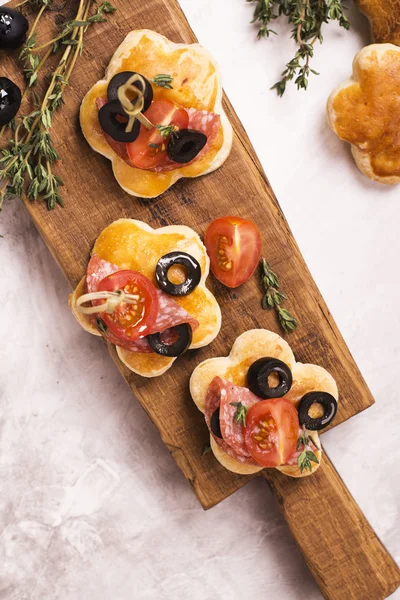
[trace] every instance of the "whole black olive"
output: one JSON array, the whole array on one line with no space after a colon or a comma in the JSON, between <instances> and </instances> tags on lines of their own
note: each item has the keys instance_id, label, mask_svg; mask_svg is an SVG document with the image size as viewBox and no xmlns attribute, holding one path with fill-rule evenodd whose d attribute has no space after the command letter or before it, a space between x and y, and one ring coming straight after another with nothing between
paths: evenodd
<instances>
[{"instance_id":1,"label":"whole black olive","mask_svg":"<svg viewBox=\"0 0 400 600\"><path fill-rule=\"evenodd\" d=\"M27 19L18 11L14 9L5 7L0 7L0 49L14 49L20 47L26 40L26 36L29 26Z\"/></svg>"},{"instance_id":2,"label":"whole black olive","mask_svg":"<svg viewBox=\"0 0 400 600\"><path fill-rule=\"evenodd\" d=\"M135 72L125 71L116 74L110 81L107 92L108 97L109 101L118 100L118 89L121 85L125 84L132 75L136 74ZM150 82L146 78L141 75L145 81L144 102L143 113L150 107L153 99L153 90ZM142 91L143 91L141 82L137 81L134 85L138 87ZM133 98L131 103L135 104L135 99Z\"/></svg>"},{"instance_id":3,"label":"whole black olive","mask_svg":"<svg viewBox=\"0 0 400 600\"><path fill-rule=\"evenodd\" d=\"M104 105L99 111L98 116L100 124L104 132L111 136L115 141L119 142L130 143L136 140L140 131L140 122L135 118L132 131L128 133L126 131L127 122L126 117L119 101L115 100Z\"/></svg>"},{"instance_id":4,"label":"whole black olive","mask_svg":"<svg viewBox=\"0 0 400 600\"><path fill-rule=\"evenodd\" d=\"M161 290L169 295L176 296L185 296L192 292L198 285L201 279L201 269L200 265L196 259L190 255L184 252L174 251L163 256L158 262L156 268L156 280ZM186 269L187 273L186 280L179 284L173 284L168 278L168 271L175 264L183 265Z\"/></svg>"},{"instance_id":5,"label":"whole black olive","mask_svg":"<svg viewBox=\"0 0 400 600\"><path fill-rule=\"evenodd\" d=\"M298 407L299 421L301 425L304 425L307 430L320 430L325 428L332 422L336 415L337 411L337 401L331 394L324 392L317 392L319 391L307 393L301 400ZM314 418L309 415L309 410L314 403L321 405L324 411L321 417Z\"/></svg>"},{"instance_id":6,"label":"whole black olive","mask_svg":"<svg viewBox=\"0 0 400 600\"><path fill-rule=\"evenodd\" d=\"M220 426L220 408L217 408L212 415L210 421L210 427L213 434L217 437L221 439L223 439L223 438Z\"/></svg>"},{"instance_id":7,"label":"whole black olive","mask_svg":"<svg viewBox=\"0 0 400 600\"><path fill-rule=\"evenodd\" d=\"M292 385L292 374L290 368L282 361L276 358L269 357L265 357L259 359L252 364L248 370L247 379L248 388L256 395L263 399L276 398L284 396L290 389ZM273 387L269 383L269 375L276 374L279 379L278 385Z\"/></svg>"},{"instance_id":8,"label":"whole black olive","mask_svg":"<svg viewBox=\"0 0 400 600\"><path fill-rule=\"evenodd\" d=\"M16 116L21 104L21 92L18 86L9 79L5 77L0 77L0 127L10 122Z\"/></svg>"},{"instance_id":9,"label":"whole black olive","mask_svg":"<svg viewBox=\"0 0 400 600\"><path fill-rule=\"evenodd\" d=\"M189 324L185 323L170 329L177 337L176 341L167 344L162 341L162 333L156 333L148 335L147 339L151 348L157 353L163 356L172 357L176 357L184 353L189 347L192 341L192 329Z\"/></svg>"},{"instance_id":10,"label":"whole black olive","mask_svg":"<svg viewBox=\"0 0 400 600\"><path fill-rule=\"evenodd\" d=\"M207 142L207 136L200 132L190 129L181 129L170 136L167 147L167 153L170 159L178 163L185 164L193 160L205 146Z\"/></svg>"}]
</instances>

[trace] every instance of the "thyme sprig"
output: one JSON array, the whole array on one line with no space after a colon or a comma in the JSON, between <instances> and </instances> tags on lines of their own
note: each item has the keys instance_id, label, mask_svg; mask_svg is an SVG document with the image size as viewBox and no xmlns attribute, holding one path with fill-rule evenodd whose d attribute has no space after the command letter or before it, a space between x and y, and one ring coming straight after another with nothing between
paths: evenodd
<instances>
[{"instance_id":1,"label":"thyme sprig","mask_svg":"<svg viewBox=\"0 0 400 600\"><path fill-rule=\"evenodd\" d=\"M259 24L258 38L269 37L271 33L277 33L269 27L273 21L282 15L287 17L288 23L292 25L291 36L297 43L298 49L293 59L288 62L281 74L281 79L273 85L271 89L275 89L280 97L284 94L287 83L293 80L298 89L307 90L309 74L319 74L310 67L309 63L314 54L314 47L317 41L323 43L322 26L330 21L337 21L341 27L347 30L351 27L349 21L344 12L344 4L342 0L246 0L250 2L256 2L252 23Z\"/></svg>"},{"instance_id":2,"label":"thyme sprig","mask_svg":"<svg viewBox=\"0 0 400 600\"><path fill-rule=\"evenodd\" d=\"M311 443L317 448L319 447L314 442L310 435L303 426L302 432L299 436L296 447L296 451L299 450L301 445L303 445L303 451L298 455L297 463L301 473L307 469L312 473L312 462L319 464L319 460L315 454L311 449Z\"/></svg>"},{"instance_id":3,"label":"thyme sprig","mask_svg":"<svg viewBox=\"0 0 400 600\"><path fill-rule=\"evenodd\" d=\"M155 84L155 85L169 89L173 89L172 83L173 81L173 77L169 74L159 74L150 80Z\"/></svg>"},{"instance_id":4,"label":"thyme sprig","mask_svg":"<svg viewBox=\"0 0 400 600\"><path fill-rule=\"evenodd\" d=\"M242 424L245 428L246 426L246 420L248 409L250 407L248 407L244 405L240 402L231 402L230 405L235 406L237 409L233 419L237 421L237 423Z\"/></svg>"},{"instance_id":5,"label":"thyme sprig","mask_svg":"<svg viewBox=\"0 0 400 600\"><path fill-rule=\"evenodd\" d=\"M23 63L27 86L23 95L36 83L38 73L47 60L51 53L61 51L61 57L55 70L50 74L48 86L42 98L32 89L34 109L27 115L20 115L13 128L14 133L6 148L1 151L0 158L0 210L5 199L21 195L27 183L27 197L32 201L41 196L46 201L49 211L57 205L64 206L59 190L63 183L61 179L53 173L53 165L59 158L51 134L54 114L62 107L65 88L68 84L77 59L82 54L84 34L89 26L105 20L104 16L115 10L109 2L104 2L97 6L95 0L80 0L75 19L64 24L63 45L58 44L58 36L41 47L37 47L35 30L43 13L50 5L52 0L28 0L33 5L40 8L29 35L20 55ZM36 53L43 47L49 47L41 60ZM96 12L90 16L91 7L96 5Z\"/></svg>"},{"instance_id":6,"label":"thyme sprig","mask_svg":"<svg viewBox=\"0 0 400 600\"><path fill-rule=\"evenodd\" d=\"M157 124L155 126L159 131L160 134L166 139L169 135L173 135L179 128L175 125L170 125L166 126Z\"/></svg>"},{"instance_id":7,"label":"thyme sprig","mask_svg":"<svg viewBox=\"0 0 400 600\"><path fill-rule=\"evenodd\" d=\"M276 310L280 324L284 331L289 332L294 331L298 325L298 322L294 316L286 309L281 306L282 302L287 299L287 297L280 288L280 284L279 277L272 270L265 258L262 258L262 276L261 280L265 293L262 300L262 308L265 310L273 308Z\"/></svg>"}]
</instances>

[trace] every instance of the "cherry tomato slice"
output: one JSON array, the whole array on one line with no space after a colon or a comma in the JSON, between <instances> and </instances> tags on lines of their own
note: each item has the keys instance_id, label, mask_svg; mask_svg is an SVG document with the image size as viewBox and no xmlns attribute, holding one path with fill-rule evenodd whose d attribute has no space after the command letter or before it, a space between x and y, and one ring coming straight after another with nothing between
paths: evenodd
<instances>
[{"instance_id":1,"label":"cherry tomato slice","mask_svg":"<svg viewBox=\"0 0 400 600\"><path fill-rule=\"evenodd\" d=\"M106 277L99 283L98 291L113 291L122 290L127 293L137 296L137 304L122 303L117 306L113 313L101 313L101 318L115 338L122 342L131 342L148 334L154 325L157 318L159 306L157 291L149 279L140 273L132 270L122 270L110 275ZM98 304L104 302L99 300Z\"/></svg>"},{"instance_id":2,"label":"cherry tomato slice","mask_svg":"<svg viewBox=\"0 0 400 600\"><path fill-rule=\"evenodd\" d=\"M275 467L286 463L296 450L299 428L299 422L297 410L291 401L285 398L279 398L260 401L249 408L246 418L245 437L245 443L249 452L256 462L264 467Z\"/></svg>"},{"instance_id":3,"label":"cherry tomato slice","mask_svg":"<svg viewBox=\"0 0 400 600\"><path fill-rule=\"evenodd\" d=\"M130 161L137 167L143 169L149 169L153 168L162 162L167 157L167 141L169 140L162 136L157 128L149 129L141 125L139 136L134 142L126 145L127 150ZM173 102L163 100L153 102L149 108L144 114L154 125L174 125L180 129L184 129L188 128L189 118L187 111L183 108L178 108Z\"/></svg>"},{"instance_id":4,"label":"cherry tomato slice","mask_svg":"<svg viewBox=\"0 0 400 600\"><path fill-rule=\"evenodd\" d=\"M205 235L205 244L210 260L212 272L219 281L228 287L235 288L247 281L253 274L259 262L261 255L261 235L257 226L250 221L237 217L230 216L216 219L209 226Z\"/></svg>"}]
</instances>

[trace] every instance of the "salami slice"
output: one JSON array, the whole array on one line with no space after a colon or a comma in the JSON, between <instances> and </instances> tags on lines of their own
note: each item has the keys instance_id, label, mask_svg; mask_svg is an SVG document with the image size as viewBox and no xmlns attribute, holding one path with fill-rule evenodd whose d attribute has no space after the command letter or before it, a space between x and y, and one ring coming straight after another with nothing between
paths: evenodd
<instances>
[{"instance_id":1,"label":"salami slice","mask_svg":"<svg viewBox=\"0 0 400 600\"><path fill-rule=\"evenodd\" d=\"M217 376L213 379L208 388L205 403L205 416L206 422L211 434L216 442L224 452L239 462L257 466L256 461L248 455L238 452L224 439L222 439L214 435L211 429L211 418L217 407L221 409L221 405L227 395L227 387L233 385ZM220 414L221 434L222 432L222 424L221 411Z\"/></svg>"},{"instance_id":2,"label":"salami slice","mask_svg":"<svg viewBox=\"0 0 400 600\"><path fill-rule=\"evenodd\" d=\"M158 290L159 300L159 311L157 319L153 328L149 333L164 332L183 323L188 323L194 332L199 326L199 322L185 311L171 296L169 296L160 290Z\"/></svg>"},{"instance_id":3,"label":"salami slice","mask_svg":"<svg viewBox=\"0 0 400 600\"><path fill-rule=\"evenodd\" d=\"M87 268L86 279L86 288L89 293L96 292L98 288L99 283L106 277L112 274L121 270L118 266L114 264L104 260L95 254L93 254L90 260Z\"/></svg>"},{"instance_id":4,"label":"salami slice","mask_svg":"<svg viewBox=\"0 0 400 600\"><path fill-rule=\"evenodd\" d=\"M183 165L172 160L168 156L154 168L148 170L155 172L165 172L178 169L190 165L208 152L212 145L219 131L221 120L219 115L203 110L199 111L190 107L187 111L189 117L188 128L204 133L207 137L207 143L197 156L191 161ZM125 143L116 141L110 136L107 133L103 132L104 137L107 142L114 152L130 166L135 167L129 159ZM96 98L96 105L99 111L108 101L103 98Z\"/></svg>"},{"instance_id":5,"label":"salami slice","mask_svg":"<svg viewBox=\"0 0 400 600\"><path fill-rule=\"evenodd\" d=\"M164 341L168 342L168 334L169 330L183 323L188 323L194 332L198 328L199 322L185 311L175 300L160 290L157 290L159 298L159 312L155 323L148 333L148 334L165 332ZM86 282L87 292L93 292L97 291L100 281L109 275L121 270L118 266L102 259L93 253L89 263L87 270ZM124 349L132 352L149 353L154 352L148 343L147 339L144 337L133 341L124 343ZM121 345L120 341L109 333L108 340L115 345Z\"/></svg>"},{"instance_id":6,"label":"salami slice","mask_svg":"<svg viewBox=\"0 0 400 600\"><path fill-rule=\"evenodd\" d=\"M221 385L220 422L221 432L224 439L236 453L247 457L251 456L245 444L242 424L237 422L235 418L237 407L231 403L240 403L245 406L249 407L261 400L248 389L231 383L221 378Z\"/></svg>"}]
</instances>

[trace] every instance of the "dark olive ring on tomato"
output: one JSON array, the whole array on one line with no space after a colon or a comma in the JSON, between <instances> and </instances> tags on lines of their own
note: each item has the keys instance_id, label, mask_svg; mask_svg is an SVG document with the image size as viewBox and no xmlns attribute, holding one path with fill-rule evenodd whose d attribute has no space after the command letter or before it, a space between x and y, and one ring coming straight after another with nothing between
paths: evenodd
<instances>
[{"instance_id":1,"label":"dark olive ring on tomato","mask_svg":"<svg viewBox=\"0 0 400 600\"><path fill-rule=\"evenodd\" d=\"M110 81L108 86L107 93L109 102L110 101L118 100L118 88L123 85L134 75L139 73L129 71L125 71L116 74ZM145 112L150 106L153 100L153 90L151 84L143 75L139 74L143 78L145 82L144 99L144 106L142 112ZM134 84L139 90L143 91L141 82L139 81ZM132 104L135 104L135 100L133 97Z\"/></svg>"},{"instance_id":2,"label":"dark olive ring on tomato","mask_svg":"<svg viewBox=\"0 0 400 600\"><path fill-rule=\"evenodd\" d=\"M328 392L308 392L301 400L298 407L299 423L309 430L320 430L325 428L332 422L336 415L337 411L337 400ZM315 404L321 405L324 411L322 416L314 418L310 416L309 411L312 405Z\"/></svg>"},{"instance_id":3,"label":"dark olive ring on tomato","mask_svg":"<svg viewBox=\"0 0 400 600\"><path fill-rule=\"evenodd\" d=\"M210 428L212 433L217 437L221 439L223 439L223 438L220 425L220 408L217 408L212 415L210 421Z\"/></svg>"},{"instance_id":4,"label":"dark olive ring on tomato","mask_svg":"<svg viewBox=\"0 0 400 600\"><path fill-rule=\"evenodd\" d=\"M21 104L21 92L18 86L9 79L5 77L0 77L0 127L10 122L16 116Z\"/></svg>"},{"instance_id":5,"label":"dark olive ring on tomato","mask_svg":"<svg viewBox=\"0 0 400 600\"><path fill-rule=\"evenodd\" d=\"M134 142L138 137L140 130L140 123L136 118L131 132L126 132L126 128L127 124L126 117L119 101L115 100L104 105L99 111L98 116L100 124L104 132L114 139L115 141L127 143Z\"/></svg>"},{"instance_id":6,"label":"dark olive ring on tomato","mask_svg":"<svg viewBox=\"0 0 400 600\"><path fill-rule=\"evenodd\" d=\"M198 285L201 279L201 268L199 262L192 256L184 252L175 251L167 254L160 258L156 267L156 280L161 290L167 294L173 296L185 296L191 293ZM175 284L170 281L168 277L168 273L170 268L176 264L184 266L187 272L185 281L179 284Z\"/></svg>"},{"instance_id":7,"label":"dark olive ring on tomato","mask_svg":"<svg viewBox=\"0 0 400 600\"><path fill-rule=\"evenodd\" d=\"M181 129L170 136L167 147L167 153L170 159L178 163L183 164L191 162L200 152L203 149L207 142L207 136L201 132L190 129Z\"/></svg>"},{"instance_id":8,"label":"dark olive ring on tomato","mask_svg":"<svg viewBox=\"0 0 400 600\"><path fill-rule=\"evenodd\" d=\"M14 49L20 47L26 40L26 36L29 26L27 19L19 11L6 7L0 7L0 49Z\"/></svg>"},{"instance_id":9,"label":"dark olive ring on tomato","mask_svg":"<svg viewBox=\"0 0 400 600\"><path fill-rule=\"evenodd\" d=\"M148 342L151 348L158 354L168 357L176 357L184 353L189 347L192 341L192 329L190 325L186 323L182 324L170 329L171 332L177 336L177 340L171 343L166 343L162 341L162 333L149 334L147 337Z\"/></svg>"},{"instance_id":10,"label":"dark olive ring on tomato","mask_svg":"<svg viewBox=\"0 0 400 600\"><path fill-rule=\"evenodd\" d=\"M248 370L247 379L248 388L257 396L263 399L278 398L283 396L288 393L292 385L292 374L290 368L282 361L276 358L269 357L265 357L259 359L252 364ZM271 386L269 383L269 375L275 374L279 377L279 382L277 386Z\"/></svg>"}]
</instances>

